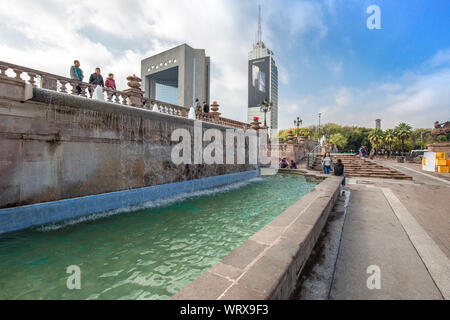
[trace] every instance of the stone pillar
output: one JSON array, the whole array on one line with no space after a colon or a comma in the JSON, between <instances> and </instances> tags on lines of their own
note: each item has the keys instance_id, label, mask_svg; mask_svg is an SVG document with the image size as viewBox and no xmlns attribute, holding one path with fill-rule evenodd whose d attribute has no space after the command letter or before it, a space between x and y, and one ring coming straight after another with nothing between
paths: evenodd
<instances>
[{"instance_id":1,"label":"stone pillar","mask_svg":"<svg viewBox=\"0 0 450 320\"><path fill-rule=\"evenodd\" d=\"M287 144L293 144L295 143L294 139L294 135L293 135L292 131L289 131Z\"/></svg>"},{"instance_id":2,"label":"stone pillar","mask_svg":"<svg viewBox=\"0 0 450 320\"><path fill-rule=\"evenodd\" d=\"M250 128L257 131L260 129L259 123L260 125L259 119L258 117L254 117L253 120L254 121L250 123Z\"/></svg>"},{"instance_id":3,"label":"stone pillar","mask_svg":"<svg viewBox=\"0 0 450 320\"><path fill-rule=\"evenodd\" d=\"M31 84L27 83L23 80L15 78L11 78L6 76L0 75L0 99L7 99L16 101L20 101L22 102L31 99L33 96L32 88Z\"/></svg>"},{"instance_id":4,"label":"stone pillar","mask_svg":"<svg viewBox=\"0 0 450 320\"><path fill-rule=\"evenodd\" d=\"M140 89L141 87L141 79L135 75L133 73L133 76L130 76L126 78L129 82L127 83L130 88L123 91L128 95L128 99L127 104L131 106L138 107L143 107L143 98L144 92Z\"/></svg>"},{"instance_id":5,"label":"stone pillar","mask_svg":"<svg viewBox=\"0 0 450 320\"><path fill-rule=\"evenodd\" d=\"M213 101L213 102L210 106L211 108L210 115L217 121L221 113L218 112L219 108L217 101Z\"/></svg>"},{"instance_id":6,"label":"stone pillar","mask_svg":"<svg viewBox=\"0 0 450 320\"><path fill-rule=\"evenodd\" d=\"M45 75L41 76L41 88L50 90L57 91L57 79L51 78Z\"/></svg>"}]
</instances>

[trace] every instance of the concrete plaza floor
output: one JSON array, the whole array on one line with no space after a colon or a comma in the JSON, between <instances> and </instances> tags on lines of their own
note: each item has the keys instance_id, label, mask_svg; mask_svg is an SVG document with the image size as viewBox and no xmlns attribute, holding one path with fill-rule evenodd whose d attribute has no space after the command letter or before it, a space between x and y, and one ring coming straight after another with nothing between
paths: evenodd
<instances>
[{"instance_id":1,"label":"concrete plaza floor","mask_svg":"<svg viewBox=\"0 0 450 320\"><path fill-rule=\"evenodd\" d=\"M315 262L304 270L308 274L301 280L299 293L293 298L300 299L450 299L450 183L447 179L422 173L406 164L390 163L393 167L413 177L414 181L401 181L365 178L350 178L345 189L349 197L341 227L330 227L336 224L336 219L330 219L329 224L324 231L324 239L319 240L314 251L322 251L320 259L314 258ZM367 280L372 275L368 271L369 266L377 266L380 271L381 289L368 289ZM336 248L336 230L341 229L339 250L335 258L330 258L330 248ZM343 210L333 210L338 213Z\"/></svg>"}]
</instances>

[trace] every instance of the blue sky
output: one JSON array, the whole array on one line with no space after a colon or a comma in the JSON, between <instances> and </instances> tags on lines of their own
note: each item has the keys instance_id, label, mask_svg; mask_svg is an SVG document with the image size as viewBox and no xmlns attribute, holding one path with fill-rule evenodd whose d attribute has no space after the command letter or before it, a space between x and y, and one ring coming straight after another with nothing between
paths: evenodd
<instances>
[{"instance_id":1,"label":"blue sky","mask_svg":"<svg viewBox=\"0 0 450 320\"><path fill-rule=\"evenodd\" d=\"M287 128L297 116L303 117L305 125L317 124L317 112L323 112L323 121L349 125L362 125L373 127L375 118L381 118L383 128L393 127L402 120L416 127L431 127L435 120L449 121L450 100L450 1L444 0L370 0L277 1L199 0L153 0L111 1L101 0L94 2L83 0L69 3L55 0L28 1L24 0L0 0L1 7L8 9L0 11L0 60L6 61L67 76L70 65L75 58L80 60L85 73L91 73L96 66L101 66L105 73L114 71L120 88L125 88L126 76L133 73L140 74L140 59L185 42L196 48L204 48L211 59L211 98L219 101L224 116L242 121L246 120L247 100L247 55L254 41L257 27L257 5L261 2L263 13L263 40L274 52L280 75L279 88L279 128ZM366 26L367 15L366 10L369 5L379 5L381 12L381 30L369 30Z\"/></svg>"}]
</instances>

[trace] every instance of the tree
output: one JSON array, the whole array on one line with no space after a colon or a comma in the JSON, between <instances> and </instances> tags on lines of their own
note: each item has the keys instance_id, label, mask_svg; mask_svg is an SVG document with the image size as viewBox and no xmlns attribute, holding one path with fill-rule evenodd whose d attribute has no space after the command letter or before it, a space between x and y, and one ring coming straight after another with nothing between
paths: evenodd
<instances>
[{"instance_id":1,"label":"tree","mask_svg":"<svg viewBox=\"0 0 450 320\"><path fill-rule=\"evenodd\" d=\"M368 137L373 149L377 150L383 146L384 140L384 134L382 130L377 128L378 129L374 129L369 133Z\"/></svg>"},{"instance_id":2,"label":"tree","mask_svg":"<svg viewBox=\"0 0 450 320\"><path fill-rule=\"evenodd\" d=\"M394 129L396 133L397 138L401 141L402 148L402 152L406 151L405 150L404 148L405 144L405 141L411 137L412 133L412 128L409 124L402 122Z\"/></svg>"},{"instance_id":3,"label":"tree","mask_svg":"<svg viewBox=\"0 0 450 320\"><path fill-rule=\"evenodd\" d=\"M303 136L307 137L311 135L312 134L312 130L309 128L302 127L301 129L300 127L298 131L299 135L299 136Z\"/></svg>"},{"instance_id":4,"label":"tree","mask_svg":"<svg viewBox=\"0 0 450 320\"><path fill-rule=\"evenodd\" d=\"M384 142L388 147L389 151L392 151L392 145L397 141L397 137L395 131L392 129L387 129L384 134Z\"/></svg>"},{"instance_id":5,"label":"tree","mask_svg":"<svg viewBox=\"0 0 450 320\"><path fill-rule=\"evenodd\" d=\"M334 145L335 144L340 150L344 149L347 144L347 138L340 133L335 133L328 138L328 142L329 142Z\"/></svg>"}]
</instances>

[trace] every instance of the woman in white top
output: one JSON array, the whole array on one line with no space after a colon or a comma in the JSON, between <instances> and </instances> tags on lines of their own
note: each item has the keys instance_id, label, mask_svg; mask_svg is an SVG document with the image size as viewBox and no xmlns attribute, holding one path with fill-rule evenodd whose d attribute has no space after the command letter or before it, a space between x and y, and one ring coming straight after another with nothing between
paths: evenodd
<instances>
[{"instance_id":1,"label":"woman in white top","mask_svg":"<svg viewBox=\"0 0 450 320\"><path fill-rule=\"evenodd\" d=\"M329 153L328 152L323 156L322 163L323 169L325 174L329 174L331 169L332 161L332 159Z\"/></svg>"}]
</instances>

